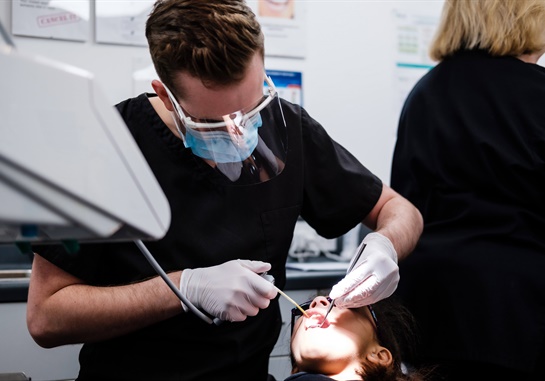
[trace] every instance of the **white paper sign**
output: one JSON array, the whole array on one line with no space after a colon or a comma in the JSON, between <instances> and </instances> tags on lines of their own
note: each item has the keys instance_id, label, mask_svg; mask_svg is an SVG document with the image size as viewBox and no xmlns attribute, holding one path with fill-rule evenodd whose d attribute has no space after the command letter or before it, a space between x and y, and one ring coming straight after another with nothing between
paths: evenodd
<instances>
[{"instance_id":1,"label":"white paper sign","mask_svg":"<svg viewBox=\"0 0 545 381\"><path fill-rule=\"evenodd\" d=\"M101 43L143 46L147 46L147 41L145 37L145 24L156 0L119 1L105 0L96 0L96 4L95 8L96 14L96 42Z\"/></svg>"},{"instance_id":2,"label":"white paper sign","mask_svg":"<svg viewBox=\"0 0 545 381\"><path fill-rule=\"evenodd\" d=\"M435 62L433 62L429 56L428 50L439 21L440 13L438 12L421 13L409 12L401 10L394 10L393 14L397 36L396 47L396 72L395 72L397 99L397 107L400 111L407 96L419 79L435 66Z\"/></svg>"},{"instance_id":3,"label":"white paper sign","mask_svg":"<svg viewBox=\"0 0 545 381\"><path fill-rule=\"evenodd\" d=\"M56 39L80 41L87 41L89 33L90 0L71 1L67 0L14 0L12 3L12 34L17 35Z\"/></svg>"}]
</instances>

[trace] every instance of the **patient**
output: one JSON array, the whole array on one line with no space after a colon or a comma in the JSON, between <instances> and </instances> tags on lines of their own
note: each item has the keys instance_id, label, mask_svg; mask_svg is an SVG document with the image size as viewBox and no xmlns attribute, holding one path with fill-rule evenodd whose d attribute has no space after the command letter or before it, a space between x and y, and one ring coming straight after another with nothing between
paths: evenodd
<instances>
[{"instance_id":1,"label":"patient","mask_svg":"<svg viewBox=\"0 0 545 381\"><path fill-rule=\"evenodd\" d=\"M411 349L415 343L411 337L415 330L412 316L398 303L392 297L369 306L352 309L341 309L334 307L322 326L323 317L330 303L330 298L319 296L313 300L301 305L309 317L301 317L302 313L297 309L292 309L292 332L291 343L292 373L285 381L322 380L394 380L398 381L407 380L414 381L427 380L431 373L429 370L408 370L402 364L402 354Z\"/></svg>"}]
</instances>

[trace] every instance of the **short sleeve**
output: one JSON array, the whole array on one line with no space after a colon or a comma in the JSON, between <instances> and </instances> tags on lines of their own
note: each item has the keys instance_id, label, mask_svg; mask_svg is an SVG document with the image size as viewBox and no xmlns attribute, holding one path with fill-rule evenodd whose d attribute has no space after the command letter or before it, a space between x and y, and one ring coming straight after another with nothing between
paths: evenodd
<instances>
[{"instance_id":1,"label":"short sleeve","mask_svg":"<svg viewBox=\"0 0 545 381\"><path fill-rule=\"evenodd\" d=\"M321 235L327 238L333 238L344 234L363 220L375 206L382 192L382 181L365 167L347 150L331 138L322 126L308 115L305 110L302 110L302 145L304 160L304 200L301 216Z\"/></svg>"}]
</instances>

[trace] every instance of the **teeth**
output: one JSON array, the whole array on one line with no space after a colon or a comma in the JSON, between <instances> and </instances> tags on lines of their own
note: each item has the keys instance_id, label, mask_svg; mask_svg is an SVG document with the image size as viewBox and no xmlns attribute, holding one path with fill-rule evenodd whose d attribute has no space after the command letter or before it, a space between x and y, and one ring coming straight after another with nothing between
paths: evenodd
<instances>
[{"instance_id":1,"label":"teeth","mask_svg":"<svg viewBox=\"0 0 545 381\"><path fill-rule=\"evenodd\" d=\"M311 317L307 319L306 323L306 327L309 328L315 328L320 326L322 322L323 318L321 315L312 315Z\"/></svg>"}]
</instances>

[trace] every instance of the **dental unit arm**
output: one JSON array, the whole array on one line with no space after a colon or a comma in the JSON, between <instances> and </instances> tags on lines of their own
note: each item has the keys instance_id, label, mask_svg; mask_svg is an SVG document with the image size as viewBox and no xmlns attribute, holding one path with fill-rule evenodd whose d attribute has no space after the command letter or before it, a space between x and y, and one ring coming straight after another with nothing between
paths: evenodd
<instances>
[{"instance_id":1,"label":"dental unit arm","mask_svg":"<svg viewBox=\"0 0 545 381\"><path fill-rule=\"evenodd\" d=\"M158 239L165 235L170 223L170 208L168 202L152 172L118 112L108 102L91 74L73 66L17 51L7 33L0 23L0 68L3 90L0 94L0 183L0 244L16 244L27 251L32 242L63 242L67 248L72 243L88 241Z\"/></svg>"},{"instance_id":2,"label":"dental unit arm","mask_svg":"<svg viewBox=\"0 0 545 381\"><path fill-rule=\"evenodd\" d=\"M19 52L0 22L0 68L3 89L0 93L0 239L0 245L15 245L23 252L31 252L31 243L62 243L68 252L76 252L81 242L118 241L133 241L151 265L181 301L203 320L210 324L221 324L219 320L207 316L190 303L172 282L147 249L142 240L157 240L165 235L170 225L171 215L168 201L127 127L116 109L108 103L92 74L84 70L39 56Z\"/></svg>"}]
</instances>

